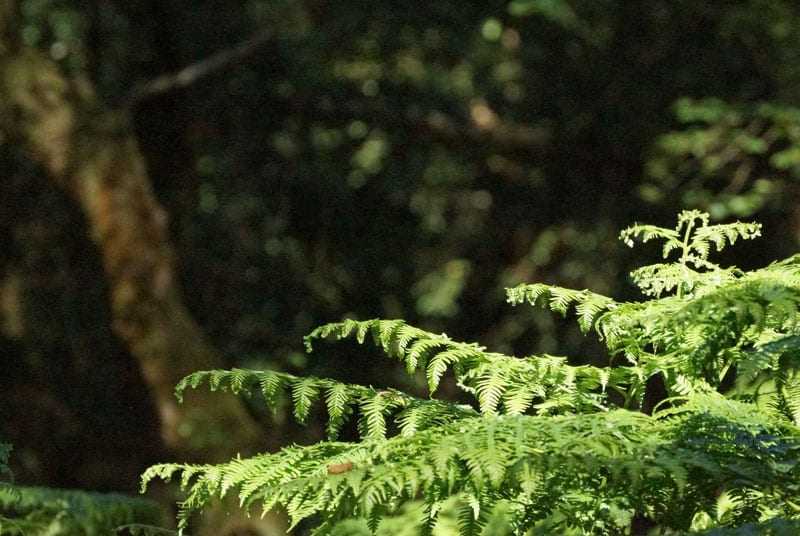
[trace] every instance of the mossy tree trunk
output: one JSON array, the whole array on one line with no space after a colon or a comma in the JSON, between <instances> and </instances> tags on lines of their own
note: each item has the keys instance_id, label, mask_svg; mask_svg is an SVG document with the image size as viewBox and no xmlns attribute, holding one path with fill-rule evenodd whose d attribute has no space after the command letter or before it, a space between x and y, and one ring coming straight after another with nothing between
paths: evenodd
<instances>
[{"instance_id":1,"label":"mossy tree trunk","mask_svg":"<svg viewBox=\"0 0 800 536\"><path fill-rule=\"evenodd\" d=\"M56 185L77 201L86 218L89 233L98 250L105 271L115 332L126 344L136 361L159 414L163 443L178 461L218 462L265 447L264 435L239 400L232 396L200 390L187 392L184 404L178 404L173 391L181 377L198 370L223 367L223 363L185 307L175 277L173 249L167 232L167 214L157 201L127 113L106 108L96 97L89 79L68 77L44 52L28 47L16 47L3 37L13 2L6 2L0 9L0 143L13 137L25 145L28 157L42 167Z\"/></svg>"},{"instance_id":2,"label":"mossy tree trunk","mask_svg":"<svg viewBox=\"0 0 800 536\"><path fill-rule=\"evenodd\" d=\"M167 215L155 198L143 161L125 114L104 109L95 99L87 81L72 81L65 78L54 62L36 50L23 50L2 58L0 101L3 130L24 140L32 158L43 166L55 182L75 199L85 214L91 236L98 248L108 281L115 331L128 345L150 390L158 410L164 444L187 458L202 460L218 459L253 449L257 443L256 426L239 401L232 397L192 392L186 404L178 405L174 395L174 386L185 375L195 370L220 367L222 363L186 310L174 278L174 257L167 233Z\"/></svg>"}]
</instances>

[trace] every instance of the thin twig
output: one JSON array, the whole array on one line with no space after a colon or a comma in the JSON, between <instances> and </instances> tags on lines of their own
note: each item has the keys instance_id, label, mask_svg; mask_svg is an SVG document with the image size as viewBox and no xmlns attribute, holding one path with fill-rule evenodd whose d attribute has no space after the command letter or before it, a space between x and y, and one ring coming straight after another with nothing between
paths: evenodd
<instances>
[{"instance_id":1,"label":"thin twig","mask_svg":"<svg viewBox=\"0 0 800 536\"><path fill-rule=\"evenodd\" d=\"M165 74L138 84L130 91L125 102L129 107L141 101L178 89L186 87L207 76L230 65L241 62L273 39L273 32L265 30L256 33L248 39L235 46L215 53L205 59L187 66L173 73Z\"/></svg>"}]
</instances>

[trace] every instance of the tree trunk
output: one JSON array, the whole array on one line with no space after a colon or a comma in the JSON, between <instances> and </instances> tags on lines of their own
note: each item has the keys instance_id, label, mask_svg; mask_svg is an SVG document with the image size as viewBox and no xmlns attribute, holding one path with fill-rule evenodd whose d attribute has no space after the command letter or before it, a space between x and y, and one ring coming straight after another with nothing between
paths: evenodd
<instances>
[{"instance_id":1,"label":"tree trunk","mask_svg":"<svg viewBox=\"0 0 800 536\"><path fill-rule=\"evenodd\" d=\"M139 367L159 415L163 442L178 460L213 463L252 453L258 446L265 447L259 427L236 397L203 389L186 393L184 404L178 404L173 391L178 380L194 371L223 367L223 363L184 306L174 275L174 256L167 232L167 215L156 199L126 113L106 109L98 102L88 79L68 79L51 59L38 50L27 48L16 50L0 38L0 144L5 136L15 136L25 144L30 158L42 166L56 184L76 200L85 215L90 233L103 263L109 290L114 330L128 346ZM258 534L282 534L281 523L272 518L252 531ZM0 33L3 26L5 12L0 9Z\"/></svg>"},{"instance_id":2,"label":"tree trunk","mask_svg":"<svg viewBox=\"0 0 800 536\"><path fill-rule=\"evenodd\" d=\"M22 136L31 155L44 166L52 178L76 200L86 216L92 238L99 250L108 281L115 332L129 345L158 409L164 443L183 457L200 461L220 460L242 452L251 452L258 442L257 427L238 400L230 396L199 391L187 393L187 402L179 406L174 395L174 385L192 371L220 367L222 363L184 307L174 278L173 253L167 234L167 216L156 200L140 153L125 114L102 109L94 99L88 81L68 81L51 60L36 50L26 50L14 55L4 55L2 68L1 113L5 132Z\"/></svg>"}]
</instances>

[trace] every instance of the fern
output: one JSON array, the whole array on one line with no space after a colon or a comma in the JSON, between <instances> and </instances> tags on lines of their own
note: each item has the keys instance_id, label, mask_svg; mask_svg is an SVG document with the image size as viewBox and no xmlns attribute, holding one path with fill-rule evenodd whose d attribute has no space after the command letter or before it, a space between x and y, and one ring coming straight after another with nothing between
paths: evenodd
<instances>
[{"instance_id":1,"label":"fern","mask_svg":"<svg viewBox=\"0 0 800 536\"><path fill-rule=\"evenodd\" d=\"M737 239L752 239L760 236L760 224L738 222L724 225L709 225L709 215L696 210L682 211L678 217L678 223L676 229L667 229L651 225L634 225L622 231L619 238L627 245L633 247L636 237L645 242L655 239L664 239L662 254L666 260L673 250L681 255L676 263L656 264L634 270L631 275L637 285L648 295L659 297L663 293L675 290L679 296L693 291L697 285L718 285L729 280L733 274L708 261L708 257L713 247L718 251L723 249L726 245L735 243Z\"/></svg>"},{"instance_id":2,"label":"fern","mask_svg":"<svg viewBox=\"0 0 800 536\"><path fill-rule=\"evenodd\" d=\"M272 408L290 400L296 420L305 422L315 404L327 410L326 440L216 465L162 464L149 468L142 477L143 491L152 479L177 480L186 494L179 506L179 530L184 531L193 515L214 499L235 494L244 510L284 510L292 526L312 517L318 521L313 534L382 534L398 520L415 534L626 534L636 525L683 534L795 533L800 515L800 399L798 311L800 304L800 256L749 272L717 266L709 256L739 239L754 239L761 231L756 223L709 224L709 215L691 210L680 214L675 229L636 224L620 233L624 242L662 240L664 261L677 252L678 260L638 268L631 276L648 298L640 302L622 302L588 291L541 284L524 285L508 290L509 303L543 306L565 316L573 309L583 333L596 334L608 349L611 366L571 365L564 356L509 356L414 327L401 320L347 320L318 327L304 339L308 352L321 340L355 339L358 344L370 343L389 358L398 360L410 374L421 371L427 379L430 397L417 398L391 388L382 389L276 371L222 370L196 372L178 383L176 394L206 384L212 389L263 397ZM436 398L442 378L449 371L473 403L466 405ZM338 431L351 419L357 420L358 441L340 441ZM663 392L650 388L657 377L663 385Z\"/></svg>"},{"instance_id":3,"label":"fern","mask_svg":"<svg viewBox=\"0 0 800 536\"><path fill-rule=\"evenodd\" d=\"M507 290L508 302L514 305L526 302L532 305L546 304L553 310L565 315L574 303L578 316L578 323L584 333L588 332L593 326L595 319L601 311L612 309L618 305L613 299L585 290L579 291L541 284L534 284L530 285L523 285Z\"/></svg>"},{"instance_id":4,"label":"fern","mask_svg":"<svg viewBox=\"0 0 800 536\"><path fill-rule=\"evenodd\" d=\"M350 512L365 519L391 513L398 501L413 499L423 491L428 504L445 500L456 492L463 492L461 506L479 514L501 499L509 501L525 500L539 507L525 514L532 521L546 518L553 508L566 517L564 528L576 522L575 504L559 505L560 489L578 484L592 496L609 493L620 494L620 509L635 507L631 495L641 503L648 502L653 516L668 519L672 507L697 488L705 492L723 485L735 477L752 485L765 479L763 460L750 460L751 448L758 448L764 458L777 462L784 456L798 456L798 437L784 438L785 430L771 429L757 422L708 421L701 418L711 405L722 403L711 399L697 408L687 403L680 414L652 417L626 410L616 410L599 415L543 416L478 416L417 433L412 437L396 436L386 440L368 439L356 444L331 443L289 448L275 454L267 454L218 466L196 466L177 464L154 466L144 476L145 482L155 476L168 479L178 472L191 493L182 505L181 526L185 526L188 516L231 483L247 508L260 503L265 509L279 506L287 511L293 524L320 510L334 518ZM783 473L774 469L768 488L786 489L797 475L791 471ZM720 437L732 445L722 449ZM337 468L346 463L347 470L340 472ZM579 508L586 515L587 504ZM688 436L687 429L698 433Z\"/></svg>"},{"instance_id":5,"label":"fern","mask_svg":"<svg viewBox=\"0 0 800 536\"><path fill-rule=\"evenodd\" d=\"M139 523L130 523L116 528L114 532L115 536L175 536L176 534L175 530L166 529L161 527Z\"/></svg>"},{"instance_id":6,"label":"fern","mask_svg":"<svg viewBox=\"0 0 800 536\"><path fill-rule=\"evenodd\" d=\"M372 320L359 322L350 320L340 323L328 324L314 331L306 337L306 347L312 351L314 339L333 337L339 340L357 331L363 334L371 333L373 341L390 356L404 361L409 374L421 368L427 375L430 392L434 394L445 371L451 368L461 388L476 396L478 405L483 412L495 413L499 404L507 402L520 413L534 406L556 412L603 407L603 393L592 391L601 387L625 389L625 382L634 376L623 369L610 376L601 368L590 366L570 366L564 357L546 356L531 356L519 358L489 351L475 343L463 343L454 341L444 334L435 334L407 325L403 320ZM520 389L535 393L528 402L519 397ZM500 391L506 394L498 398ZM514 399L507 396L513 393Z\"/></svg>"},{"instance_id":7,"label":"fern","mask_svg":"<svg viewBox=\"0 0 800 536\"><path fill-rule=\"evenodd\" d=\"M442 419L452 420L476 415L470 406L445 403L436 399L429 400L416 398L396 390L383 390L312 377L300 378L290 374L276 371L260 371L242 369L201 371L187 376L176 386L176 394L180 400L185 389L190 387L195 388L207 382L212 390L230 391L236 394L250 394L257 388L274 410L279 402L276 393L290 392L294 407L294 415L300 423L306 419L313 404L323 399L328 412L327 435L330 440L336 439L342 427L357 410L359 415L358 427L364 437L385 437L388 419L399 424L401 433L410 434Z\"/></svg>"},{"instance_id":8,"label":"fern","mask_svg":"<svg viewBox=\"0 0 800 536\"><path fill-rule=\"evenodd\" d=\"M165 513L160 505L148 500L112 493L92 493L81 491L14 485L0 480L0 534L9 536L22 535L77 536L92 536L111 533L117 528L124 533L127 529L125 525L151 528L149 533L138 529L136 533L155 534L156 526L164 521ZM0 477L10 473L8 465L12 448L10 444L0 443Z\"/></svg>"},{"instance_id":9,"label":"fern","mask_svg":"<svg viewBox=\"0 0 800 536\"><path fill-rule=\"evenodd\" d=\"M164 513L160 505L151 501L113 493L94 493L82 491L36 487L14 486L15 493L11 496L0 494L0 507L6 516L0 526L2 535L17 535L44 534L56 536L91 536L110 533L120 526L133 523L148 524L153 528L164 521Z\"/></svg>"}]
</instances>

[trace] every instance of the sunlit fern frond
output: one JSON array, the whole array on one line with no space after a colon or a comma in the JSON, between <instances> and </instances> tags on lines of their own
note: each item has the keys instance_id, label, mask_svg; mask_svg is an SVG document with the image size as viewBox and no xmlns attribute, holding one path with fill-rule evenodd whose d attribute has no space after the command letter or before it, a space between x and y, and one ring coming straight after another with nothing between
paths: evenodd
<instances>
[{"instance_id":1,"label":"sunlit fern frond","mask_svg":"<svg viewBox=\"0 0 800 536\"><path fill-rule=\"evenodd\" d=\"M567 410L598 408L603 406L603 392L607 389L627 391L629 382L637 377L636 373L625 368L612 375L605 369L588 365L576 366L568 364L565 358L550 356L531 356L520 358L489 351L477 344L456 342L444 334L434 334L408 325L401 320L379 320L349 321L325 325L311 333L305 340L309 348L313 339L328 337L342 338L355 333L362 334L356 339L365 342L368 334L372 333L372 340L387 353L403 360L409 369L424 368L432 394L448 369L452 370L459 385L468 392L474 395L482 412L489 413L500 411L522 413L533 407L555 413Z\"/></svg>"},{"instance_id":2,"label":"sunlit fern frond","mask_svg":"<svg viewBox=\"0 0 800 536\"><path fill-rule=\"evenodd\" d=\"M678 262L686 265L691 264L698 268L712 268L717 266L707 261L712 245L718 251L740 239L753 239L761 235L761 225L757 223L749 223L737 222L714 225L709 224L710 218L709 214L696 210L687 210L679 213L676 227L671 229L645 224L636 224L621 231L620 238L625 244L632 247L636 238L645 242L656 239L664 240L662 255L664 259L668 258L672 251L677 251L680 255Z\"/></svg>"},{"instance_id":3,"label":"sunlit fern frond","mask_svg":"<svg viewBox=\"0 0 800 536\"><path fill-rule=\"evenodd\" d=\"M393 389L379 389L314 377L298 377L288 373L268 370L231 369L196 372L184 378L175 389L180 398L186 388L197 388L206 382L213 390L230 391L235 394L250 395L257 390L268 403L278 407L281 401L278 395L282 394L292 400L294 407L293 413L298 422L305 422L314 404L324 404L328 414L326 427L328 439L336 439L343 425L353 416L357 414L359 431L363 437L387 435L387 422L397 422L403 430L422 430L443 420L450 421L473 416L477 413L468 406L461 404L446 404L436 400L420 399Z\"/></svg>"},{"instance_id":4,"label":"sunlit fern frond","mask_svg":"<svg viewBox=\"0 0 800 536\"><path fill-rule=\"evenodd\" d=\"M532 305L542 305L565 316L569 309L574 306L578 315L578 323L585 334L592 328L595 319L601 312L613 308L617 305L614 300L605 296L585 290L578 291L557 286L541 284L523 284L507 290L507 301L513 305L525 303Z\"/></svg>"},{"instance_id":5,"label":"sunlit fern frond","mask_svg":"<svg viewBox=\"0 0 800 536\"><path fill-rule=\"evenodd\" d=\"M636 269L631 274L634 281L646 295L659 297L664 293L675 292L680 296L692 293L697 288L709 284L716 285L734 278L737 272L733 269L723 269L708 260L712 247L718 251L740 239L752 239L760 236L761 224L736 222L727 224L709 225L709 214L694 210L682 211L678 216L678 222L674 230L650 225L636 224L620 232L620 240L632 247L636 238L645 242L656 239L664 240L662 255L666 260L674 250L680 254L677 262L653 264Z\"/></svg>"},{"instance_id":6,"label":"sunlit fern frond","mask_svg":"<svg viewBox=\"0 0 800 536\"><path fill-rule=\"evenodd\" d=\"M668 533L698 534L712 526L733 535L737 527L793 529L800 512L800 332L797 323L800 300L800 255L748 272L716 266L710 254L739 240L759 236L759 225L742 223L711 225L707 213L684 211L673 229L638 224L622 232L622 240L663 240L663 258L677 254L679 259L634 270L633 280L648 298L643 301L619 302L596 293L543 284L523 285L507 290L510 303L543 306L564 316L572 309L584 334L598 336L609 352L591 365L573 365L567 358L546 355L514 357L412 326L401 320L347 320L318 327L304 339L309 352L319 339L353 339L362 346L370 343L391 358L397 358L409 373L424 373L431 398L416 398L392 388L381 389L273 371L204 371L188 376L177 386L177 393L201 386L243 394L260 393L271 407L290 401L297 421L309 419L316 404L327 409L327 441L214 465L164 464L149 468L142 481L176 478L186 494L178 516L183 530L191 515L219 496L236 495L245 509L284 510L293 525L314 518L313 535L332 534L346 525L379 535L384 523L415 511L414 534L433 534L445 511L458 534L486 536L500 519L499 534L626 534L641 519ZM469 406L433 398L445 376L475 400ZM335 441L349 419L357 419L358 441Z\"/></svg>"},{"instance_id":7,"label":"sunlit fern frond","mask_svg":"<svg viewBox=\"0 0 800 536\"><path fill-rule=\"evenodd\" d=\"M529 528L554 515L565 516L565 526L583 527L577 512L560 500L559 488L579 484L588 497L598 493L622 501L614 507L640 508L645 504L662 509L657 516L668 516L671 507L695 493L713 494L714 488L733 479L749 478L747 486L771 494L794 479L796 469L781 470L800 450L797 437L786 436L786 431L764 420L753 408L708 395L704 398L689 397L666 413L652 416L625 410L569 416L477 416L416 432L412 436L370 437L358 443L324 442L305 447L288 447L279 452L212 466L167 464L151 467L142 478L145 484L154 478L169 479L177 474L188 498L181 504L183 527L188 516L213 498L236 492L246 509L259 505L266 509L278 507L287 512L293 524L323 511L328 519L390 515L404 500L423 499L434 512L437 504L458 493L462 499L460 520L463 526L472 531L483 524L482 512L498 501L527 502L528 506L508 522L525 524ZM755 478L767 460L774 464L771 475L762 474L764 490ZM763 457L754 460L749 454L757 446Z\"/></svg>"}]
</instances>

